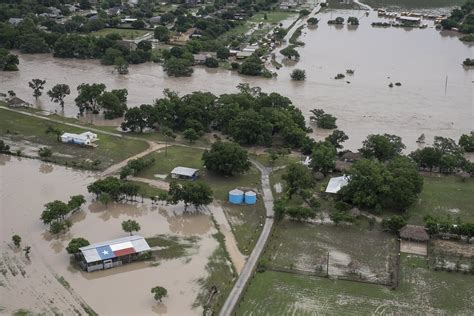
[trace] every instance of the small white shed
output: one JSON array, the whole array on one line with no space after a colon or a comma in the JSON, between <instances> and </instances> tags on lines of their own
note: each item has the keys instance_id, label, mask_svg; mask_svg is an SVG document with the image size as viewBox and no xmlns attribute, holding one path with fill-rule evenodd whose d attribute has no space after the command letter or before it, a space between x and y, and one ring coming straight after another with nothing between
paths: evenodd
<instances>
[{"instance_id":1,"label":"small white shed","mask_svg":"<svg viewBox=\"0 0 474 316\"><path fill-rule=\"evenodd\" d=\"M343 176L331 178L326 188L325 192L335 194L339 192L341 188L347 185L349 180L349 177L345 175L343 175Z\"/></svg>"},{"instance_id":2,"label":"small white shed","mask_svg":"<svg viewBox=\"0 0 474 316\"><path fill-rule=\"evenodd\" d=\"M190 168L186 167L175 167L171 172L171 177L174 179L196 179L198 175L199 169Z\"/></svg>"}]
</instances>

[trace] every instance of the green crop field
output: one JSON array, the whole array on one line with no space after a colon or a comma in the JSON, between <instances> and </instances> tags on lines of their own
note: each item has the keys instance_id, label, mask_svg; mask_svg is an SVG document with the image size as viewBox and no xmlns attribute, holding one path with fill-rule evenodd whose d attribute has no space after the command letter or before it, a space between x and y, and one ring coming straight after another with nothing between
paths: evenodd
<instances>
[{"instance_id":1,"label":"green crop field","mask_svg":"<svg viewBox=\"0 0 474 316\"><path fill-rule=\"evenodd\" d=\"M382 315L436 315L440 314L453 315L470 315L474 307L474 287L472 287L474 276L457 273L439 272L427 269L426 261L417 257L402 256L401 286L396 290L381 286L355 282L303 276L269 271L257 274L249 286L237 311L237 315Z\"/></svg>"},{"instance_id":2,"label":"green crop field","mask_svg":"<svg viewBox=\"0 0 474 316\"><path fill-rule=\"evenodd\" d=\"M423 190L418 201L414 205L409 208L408 213L410 217L409 222L417 224L422 224L424 215L430 215L444 217L449 216L454 219L459 216L463 220L474 222L474 179L466 179L464 182L453 176L441 176L439 177L424 177L424 183Z\"/></svg>"},{"instance_id":3,"label":"green crop field","mask_svg":"<svg viewBox=\"0 0 474 316\"><path fill-rule=\"evenodd\" d=\"M48 147L52 149L53 154L52 161L73 166L73 164L86 160L100 160L99 169L105 169L110 166L144 150L149 146L145 141L127 139L109 135L98 133L97 147L95 148L58 142L56 135L52 134L46 134L46 129L50 126L57 128L64 132L81 133L87 130L87 126L82 129L48 121L3 109L0 109L0 138L11 142L17 147Z\"/></svg>"}]
</instances>

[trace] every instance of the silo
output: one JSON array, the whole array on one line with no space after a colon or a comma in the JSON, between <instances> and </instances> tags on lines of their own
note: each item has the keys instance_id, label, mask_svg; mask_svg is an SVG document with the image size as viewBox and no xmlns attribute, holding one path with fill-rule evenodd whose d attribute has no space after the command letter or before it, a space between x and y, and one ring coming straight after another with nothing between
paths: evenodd
<instances>
[{"instance_id":1,"label":"silo","mask_svg":"<svg viewBox=\"0 0 474 316\"><path fill-rule=\"evenodd\" d=\"M247 191L245 194L245 203L251 205L256 203L257 198L257 194L255 192L251 191Z\"/></svg>"},{"instance_id":2,"label":"silo","mask_svg":"<svg viewBox=\"0 0 474 316\"><path fill-rule=\"evenodd\" d=\"M229 202L233 204L242 204L244 201L244 192L238 189L234 189L229 192Z\"/></svg>"}]
</instances>

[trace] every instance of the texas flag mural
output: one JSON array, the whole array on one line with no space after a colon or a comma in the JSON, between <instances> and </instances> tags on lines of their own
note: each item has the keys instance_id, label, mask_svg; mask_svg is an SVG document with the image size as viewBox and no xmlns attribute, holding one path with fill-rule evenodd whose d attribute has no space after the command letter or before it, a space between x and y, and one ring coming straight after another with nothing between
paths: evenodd
<instances>
[{"instance_id":1,"label":"texas flag mural","mask_svg":"<svg viewBox=\"0 0 474 316\"><path fill-rule=\"evenodd\" d=\"M104 246L96 247L96 250L102 260L105 260L117 257L135 253L136 251L133 245L130 241L125 242L109 245Z\"/></svg>"}]
</instances>

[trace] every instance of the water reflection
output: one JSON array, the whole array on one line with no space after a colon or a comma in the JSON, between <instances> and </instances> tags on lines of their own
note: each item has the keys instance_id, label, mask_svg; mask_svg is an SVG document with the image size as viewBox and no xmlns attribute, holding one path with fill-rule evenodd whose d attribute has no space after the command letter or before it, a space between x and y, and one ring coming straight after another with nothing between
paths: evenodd
<instances>
[{"instance_id":1,"label":"water reflection","mask_svg":"<svg viewBox=\"0 0 474 316\"><path fill-rule=\"evenodd\" d=\"M39 168L39 171L44 174L46 174L51 173L54 169L53 165L51 164L46 163L42 163Z\"/></svg>"},{"instance_id":2,"label":"water reflection","mask_svg":"<svg viewBox=\"0 0 474 316\"><path fill-rule=\"evenodd\" d=\"M169 228L172 233L183 235L202 235L208 233L211 229L213 225L209 214L205 214L197 212L190 212L184 213L174 212L170 214L166 209L160 207L159 212L163 217L165 217L169 225Z\"/></svg>"}]
</instances>

